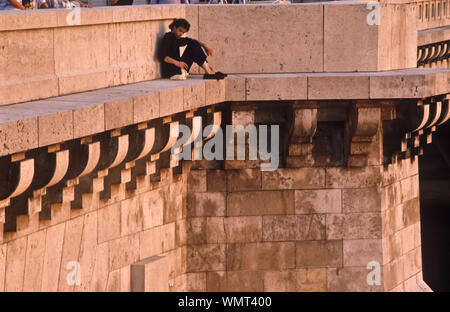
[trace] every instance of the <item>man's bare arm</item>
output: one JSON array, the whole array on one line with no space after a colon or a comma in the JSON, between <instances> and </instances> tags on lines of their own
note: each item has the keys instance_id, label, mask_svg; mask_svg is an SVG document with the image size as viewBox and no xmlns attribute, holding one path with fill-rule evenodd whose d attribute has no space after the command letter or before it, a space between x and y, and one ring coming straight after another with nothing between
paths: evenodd
<instances>
[{"instance_id":1,"label":"man's bare arm","mask_svg":"<svg viewBox=\"0 0 450 312\"><path fill-rule=\"evenodd\" d=\"M25 10L25 8L22 4L15 0L8 0L12 6L13 6L18 9L23 10Z\"/></svg>"}]
</instances>

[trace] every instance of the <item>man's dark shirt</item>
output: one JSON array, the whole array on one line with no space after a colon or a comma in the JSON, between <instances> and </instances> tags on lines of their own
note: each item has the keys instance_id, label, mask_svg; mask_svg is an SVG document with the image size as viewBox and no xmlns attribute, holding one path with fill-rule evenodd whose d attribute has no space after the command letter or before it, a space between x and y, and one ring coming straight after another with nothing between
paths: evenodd
<instances>
[{"instance_id":1,"label":"man's dark shirt","mask_svg":"<svg viewBox=\"0 0 450 312\"><path fill-rule=\"evenodd\" d=\"M168 56L178 61L182 60L181 59L180 54L179 47L187 45L193 39L189 38L183 38L177 39L175 35L171 32L167 32L161 40L158 53L158 58L161 63L161 72L162 78L169 78L174 75L181 74L181 69L170 63L164 62L164 57Z\"/></svg>"}]
</instances>

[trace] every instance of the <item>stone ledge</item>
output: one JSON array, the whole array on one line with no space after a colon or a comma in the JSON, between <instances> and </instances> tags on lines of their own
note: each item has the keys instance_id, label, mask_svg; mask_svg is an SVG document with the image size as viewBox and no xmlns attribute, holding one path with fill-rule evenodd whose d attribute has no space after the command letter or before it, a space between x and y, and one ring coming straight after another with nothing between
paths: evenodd
<instances>
[{"instance_id":1,"label":"stone ledge","mask_svg":"<svg viewBox=\"0 0 450 312\"><path fill-rule=\"evenodd\" d=\"M231 75L223 81L203 80L201 76L192 75L186 81L172 81L167 79L153 80L34 101L2 106L0 108L0 156L3 156L86 136L174 114L228 101L250 101L313 100L423 98L435 95L450 93L450 69L409 69L396 71L353 73L300 73L278 74L249 74Z\"/></svg>"},{"instance_id":2,"label":"stone ledge","mask_svg":"<svg viewBox=\"0 0 450 312\"><path fill-rule=\"evenodd\" d=\"M445 27L441 27L424 30L418 32L418 46L421 46L434 43L450 40L450 26L443 26Z\"/></svg>"},{"instance_id":3,"label":"stone ledge","mask_svg":"<svg viewBox=\"0 0 450 312\"><path fill-rule=\"evenodd\" d=\"M184 16L186 5L179 5L167 4L155 6L145 5L106 7L99 7L87 9L80 7L80 25L71 25L75 27L79 26L105 24L144 21L157 21L165 19L170 19L176 16ZM6 11L2 11L0 15L0 32L5 31L11 31L63 27L72 27L67 22L68 14L73 11L67 9L48 9L30 12L28 11L16 11L12 10Z\"/></svg>"},{"instance_id":4,"label":"stone ledge","mask_svg":"<svg viewBox=\"0 0 450 312\"><path fill-rule=\"evenodd\" d=\"M230 76L227 83L228 87L227 99L235 101L266 100L328 100L359 99L386 99L409 98L420 98L449 93L450 89L450 70L437 68L429 69L422 69L412 68L403 70L376 72L332 73L297 73L275 74L240 74Z\"/></svg>"}]
</instances>

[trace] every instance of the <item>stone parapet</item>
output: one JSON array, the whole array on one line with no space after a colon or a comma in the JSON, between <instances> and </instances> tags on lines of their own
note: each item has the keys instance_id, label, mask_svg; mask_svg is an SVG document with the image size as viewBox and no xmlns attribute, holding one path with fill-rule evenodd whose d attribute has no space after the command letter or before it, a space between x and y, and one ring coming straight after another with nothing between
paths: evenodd
<instances>
[{"instance_id":1,"label":"stone parapet","mask_svg":"<svg viewBox=\"0 0 450 312\"><path fill-rule=\"evenodd\" d=\"M116 7L81 9L80 23L76 25L68 24L68 10L47 10L43 12L2 12L0 26L0 46L4 57L0 58L0 105L23 102L160 78L159 62L156 58L157 41L168 29L168 25L173 18L185 17L191 21L192 28L188 36L209 43L216 52L210 58L210 62L222 71L229 73L255 73L368 72L416 68L417 33L411 5L407 4L382 4L379 10L384 23L369 25L367 16L371 13L366 2L351 2L280 5L237 5L229 6L207 5L172 5Z\"/></svg>"}]
</instances>

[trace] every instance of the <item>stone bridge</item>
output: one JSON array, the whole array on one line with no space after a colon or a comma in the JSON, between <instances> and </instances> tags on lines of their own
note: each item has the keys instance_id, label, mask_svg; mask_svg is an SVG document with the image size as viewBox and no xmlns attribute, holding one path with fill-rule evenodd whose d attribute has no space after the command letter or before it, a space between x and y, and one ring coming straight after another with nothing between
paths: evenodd
<instances>
[{"instance_id":1,"label":"stone bridge","mask_svg":"<svg viewBox=\"0 0 450 312\"><path fill-rule=\"evenodd\" d=\"M449 66L450 10L448 0L379 4L379 23L368 22L371 11L366 2L347 2L280 5L163 5L81 9L81 25L67 25L68 10L41 10L33 12L0 12L0 291L422 291L450 289L448 262L450 187L450 71ZM215 49L209 63L230 75L222 81L203 80L197 67L185 82L161 79L155 51L172 18L186 17L193 25L187 35L208 43ZM225 126L246 126L245 159L226 158L218 145L225 145ZM270 161L260 152L252 159L252 125L260 130L257 140L264 143L261 126L267 125L269 149L278 159L276 170L262 169ZM208 147L219 156L209 160L195 154L195 150ZM181 145L177 145L183 124L191 130ZM193 149L192 160L180 159L179 154Z\"/></svg>"}]
</instances>

